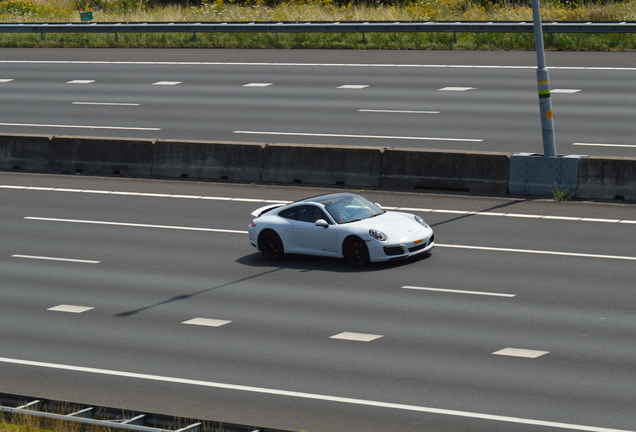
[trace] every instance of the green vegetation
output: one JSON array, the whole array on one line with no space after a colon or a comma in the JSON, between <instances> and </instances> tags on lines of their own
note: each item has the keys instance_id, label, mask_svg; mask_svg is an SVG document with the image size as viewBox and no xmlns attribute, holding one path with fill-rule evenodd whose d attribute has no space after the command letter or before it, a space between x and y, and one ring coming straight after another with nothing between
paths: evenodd
<instances>
[{"instance_id":1,"label":"green vegetation","mask_svg":"<svg viewBox=\"0 0 636 432\"><path fill-rule=\"evenodd\" d=\"M0 416L0 432L89 432L113 432L106 426L88 426L70 421L50 419L42 419L37 417L31 416L14 415L6 417ZM4 423L1 421L8 421L11 423Z\"/></svg>"},{"instance_id":2,"label":"green vegetation","mask_svg":"<svg viewBox=\"0 0 636 432\"><path fill-rule=\"evenodd\" d=\"M553 194L553 199L558 202L562 202L571 200L570 199L575 194L571 192L571 187L563 188L559 187L556 182L554 184L549 186L549 187Z\"/></svg>"},{"instance_id":3,"label":"green vegetation","mask_svg":"<svg viewBox=\"0 0 636 432\"><path fill-rule=\"evenodd\" d=\"M153 22L300 21L533 21L529 0L390 0L385 2L336 0L227 0L205 1L198 6L150 4L147 0L0 0L0 22L80 22L80 12L92 11L94 22ZM447 33L292 34L264 34L260 33L232 34L214 34L204 33L190 34L168 33L138 34L0 34L0 47L215 47L240 48L408 49L505 50L534 50L533 34ZM612 1L543 0L542 5L543 21L636 21L636 0ZM566 50L622 51L636 49L636 36L631 34L545 34L545 49Z\"/></svg>"},{"instance_id":4,"label":"green vegetation","mask_svg":"<svg viewBox=\"0 0 636 432\"><path fill-rule=\"evenodd\" d=\"M44 429L39 427L38 421L33 418L26 418L16 422L21 424L4 423L0 423L0 432L52 432L52 430L67 432L80 432L80 428L76 427L70 427L64 426L57 429ZM61 424L57 426L62 426Z\"/></svg>"},{"instance_id":5,"label":"green vegetation","mask_svg":"<svg viewBox=\"0 0 636 432\"><path fill-rule=\"evenodd\" d=\"M0 423L0 432L30 432L32 431L27 431L27 428L23 426L10 424L2 423Z\"/></svg>"}]
</instances>

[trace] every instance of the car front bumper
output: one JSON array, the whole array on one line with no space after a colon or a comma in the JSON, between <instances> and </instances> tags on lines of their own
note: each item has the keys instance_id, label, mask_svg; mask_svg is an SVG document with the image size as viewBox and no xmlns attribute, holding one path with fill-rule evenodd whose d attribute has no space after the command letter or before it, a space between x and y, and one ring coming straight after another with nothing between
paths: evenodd
<instances>
[{"instance_id":1,"label":"car front bumper","mask_svg":"<svg viewBox=\"0 0 636 432\"><path fill-rule=\"evenodd\" d=\"M370 251L370 261L375 262L404 259L412 256L430 251L434 248L434 235L432 231L429 237L421 240L389 245L383 245L372 241L368 243Z\"/></svg>"}]
</instances>

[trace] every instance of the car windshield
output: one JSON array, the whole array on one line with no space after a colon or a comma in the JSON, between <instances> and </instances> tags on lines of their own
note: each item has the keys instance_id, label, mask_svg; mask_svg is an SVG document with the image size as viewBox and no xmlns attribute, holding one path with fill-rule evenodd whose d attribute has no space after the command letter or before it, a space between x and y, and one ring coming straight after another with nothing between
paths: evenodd
<instances>
[{"instance_id":1,"label":"car windshield","mask_svg":"<svg viewBox=\"0 0 636 432\"><path fill-rule=\"evenodd\" d=\"M315 201L324 205L326 209L335 221L339 224L354 222L360 220L367 219L385 213L380 207L370 202L364 198L354 194L333 194L322 197L318 197Z\"/></svg>"}]
</instances>

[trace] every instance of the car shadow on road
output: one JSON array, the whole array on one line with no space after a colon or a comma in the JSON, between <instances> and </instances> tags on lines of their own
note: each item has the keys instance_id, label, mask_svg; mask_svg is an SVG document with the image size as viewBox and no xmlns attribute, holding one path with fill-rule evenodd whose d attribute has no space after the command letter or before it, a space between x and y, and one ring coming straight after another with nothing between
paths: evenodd
<instances>
[{"instance_id":1,"label":"car shadow on road","mask_svg":"<svg viewBox=\"0 0 636 432\"><path fill-rule=\"evenodd\" d=\"M511 206L513 206L521 202L525 202L528 200L519 200L521 201L509 202L481 210L476 211L461 215L441 222L428 224L432 227L435 227L449 223L455 222L460 220L477 216L480 216L481 213L485 213Z\"/></svg>"},{"instance_id":2,"label":"car shadow on road","mask_svg":"<svg viewBox=\"0 0 636 432\"><path fill-rule=\"evenodd\" d=\"M371 263L363 267L355 267L347 263L344 259L338 258L325 257L295 254L286 254L281 261L272 262L264 258L260 253L256 252L237 259L236 262L242 265L253 267L276 269L298 270L302 272L315 271L322 271L344 273L364 273L388 270L411 264L416 264L429 258L432 254L427 252L409 258L392 261L375 263Z\"/></svg>"},{"instance_id":3,"label":"car shadow on road","mask_svg":"<svg viewBox=\"0 0 636 432\"><path fill-rule=\"evenodd\" d=\"M178 295L157 303L143 307L128 311L119 313L114 316L121 317L128 317L153 308L179 301L187 300L193 297L222 288L233 285L270 274L280 270L280 269L273 268L272 270L262 272L258 274L250 276L244 278L194 292L187 294Z\"/></svg>"},{"instance_id":4,"label":"car shadow on road","mask_svg":"<svg viewBox=\"0 0 636 432\"><path fill-rule=\"evenodd\" d=\"M427 252L407 259L378 263L371 263L364 267L354 267L346 263L344 259L303 255L285 255L284 259L276 262L268 261L259 253L255 253L239 258L235 262L241 265L257 268L264 270L257 274L187 294L178 295L150 305L116 314L117 317L129 317L148 310L171 303L188 300L196 296L243 282L283 270L298 270L298 274L313 271L347 273L357 273L389 270L398 268L404 265L416 264L429 258L431 254Z\"/></svg>"}]
</instances>

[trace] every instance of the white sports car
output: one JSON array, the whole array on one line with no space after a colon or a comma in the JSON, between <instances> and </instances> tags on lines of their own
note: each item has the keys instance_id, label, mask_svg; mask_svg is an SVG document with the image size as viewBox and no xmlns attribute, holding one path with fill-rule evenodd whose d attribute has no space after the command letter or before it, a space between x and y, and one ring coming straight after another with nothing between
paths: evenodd
<instances>
[{"instance_id":1,"label":"white sports car","mask_svg":"<svg viewBox=\"0 0 636 432\"><path fill-rule=\"evenodd\" d=\"M434 235L432 230L423 219L416 215L401 212L385 211L377 204L372 203L360 196L350 193L336 193L308 198L289 204L273 204L258 209L251 213L255 218L249 226L249 242L269 260L274 261L282 259L285 253L304 254L337 257L344 257L351 265L362 266L374 262L405 258L429 251L434 247Z\"/></svg>"}]
</instances>

